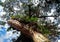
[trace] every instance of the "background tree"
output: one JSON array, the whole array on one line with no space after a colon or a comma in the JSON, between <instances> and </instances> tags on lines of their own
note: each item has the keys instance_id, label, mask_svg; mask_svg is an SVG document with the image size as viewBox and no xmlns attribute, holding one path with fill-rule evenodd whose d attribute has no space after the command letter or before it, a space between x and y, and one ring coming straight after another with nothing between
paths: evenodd
<instances>
[{"instance_id":1,"label":"background tree","mask_svg":"<svg viewBox=\"0 0 60 42\"><path fill-rule=\"evenodd\" d=\"M57 23L53 22L51 20L49 21L48 19L49 17L54 17L56 21L59 16L59 13L58 13L59 12L59 9L57 9L59 7L59 0L58 1L54 0L52 1L52 0L36 0L35 2L34 0L26 0L24 1L24 0L7 0L7 1L6 0L4 4L1 5L4 6L4 9L8 15L9 14L9 16L11 16L12 18L21 18L24 19L25 21L29 21L30 22L31 21L32 22L33 21L34 23L35 19L39 21L36 21L37 24L39 25L40 28L38 28L43 30L43 35L45 31L48 32L49 30L52 32L52 31L55 31L52 33L54 36L57 33L56 31L58 30L54 30L57 29L56 25L57 25ZM24 19L24 16L27 17ZM46 28L48 28L48 31L47 30ZM37 17L38 19L36 19ZM43 27L46 27L46 28ZM52 12L52 11L54 11ZM12 16L12 15L14 15ZM21 16L21 15L23 15ZM43 25L41 26L41 25ZM44 31L44 30L46 30ZM56 11L55 11L56 10ZM15 17L14 16L15 16ZM23 17L23 18L22 18ZM47 20L48 20L48 21ZM53 27L53 28L52 27ZM41 31L41 30L40 30ZM54 33L54 34L53 34Z\"/></svg>"}]
</instances>

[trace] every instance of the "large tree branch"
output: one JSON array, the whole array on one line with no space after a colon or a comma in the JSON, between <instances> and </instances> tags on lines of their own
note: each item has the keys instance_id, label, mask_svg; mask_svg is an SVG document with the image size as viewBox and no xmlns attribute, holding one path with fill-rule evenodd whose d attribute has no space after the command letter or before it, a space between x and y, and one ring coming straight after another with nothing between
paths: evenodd
<instances>
[{"instance_id":1,"label":"large tree branch","mask_svg":"<svg viewBox=\"0 0 60 42\"><path fill-rule=\"evenodd\" d=\"M35 31L26 27L26 25L24 25L16 20L11 20L13 19L9 20L8 19L8 24L15 28L19 30L27 36L32 37L34 41L35 42L49 42L48 38L44 37L41 33Z\"/></svg>"}]
</instances>

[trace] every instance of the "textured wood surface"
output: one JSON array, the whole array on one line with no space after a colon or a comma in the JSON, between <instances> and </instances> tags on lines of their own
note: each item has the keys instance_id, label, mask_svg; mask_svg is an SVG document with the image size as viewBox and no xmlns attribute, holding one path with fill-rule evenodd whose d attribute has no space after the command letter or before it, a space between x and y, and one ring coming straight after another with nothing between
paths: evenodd
<instances>
[{"instance_id":1,"label":"textured wood surface","mask_svg":"<svg viewBox=\"0 0 60 42\"><path fill-rule=\"evenodd\" d=\"M12 20L8 20L8 24L15 28L19 30L27 36L30 37L32 37L33 41L36 42L51 42L47 39L49 38L47 38L43 35L42 34L31 29L27 27L25 26L27 25L24 25L18 21L16 20L10 19Z\"/></svg>"}]
</instances>

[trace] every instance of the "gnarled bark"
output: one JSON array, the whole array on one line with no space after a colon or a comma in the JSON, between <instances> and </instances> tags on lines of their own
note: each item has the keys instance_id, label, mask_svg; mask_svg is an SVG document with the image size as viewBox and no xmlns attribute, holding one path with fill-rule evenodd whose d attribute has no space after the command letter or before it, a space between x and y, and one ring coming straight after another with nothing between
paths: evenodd
<instances>
[{"instance_id":1,"label":"gnarled bark","mask_svg":"<svg viewBox=\"0 0 60 42\"><path fill-rule=\"evenodd\" d=\"M32 37L33 41L36 42L49 42L48 38L44 37L41 33L35 31L27 27L24 27L27 25L24 25L18 21L16 20L14 20L10 19L12 20L8 20L8 24L15 28L19 30L27 36L30 37Z\"/></svg>"}]
</instances>

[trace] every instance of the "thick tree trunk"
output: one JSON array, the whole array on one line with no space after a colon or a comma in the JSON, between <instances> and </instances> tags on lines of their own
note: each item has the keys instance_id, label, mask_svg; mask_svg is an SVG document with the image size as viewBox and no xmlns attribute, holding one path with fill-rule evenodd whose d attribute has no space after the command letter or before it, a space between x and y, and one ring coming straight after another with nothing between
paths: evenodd
<instances>
[{"instance_id":1,"label":"thick tree trunk","mask_svg":"<svg viewBox=\"0 0 60 42\"><path fill-rule=\"evenodd\" d=\"M30 37L32 37L33 41L36 42L49 42L48 38L44 37L42 34L31 29L24 27L26 26L16 20L11 20L13 19L9 20L8 19L8 24L15 28L19 30L27 36Z\"/></svg>"}]
</instances>

